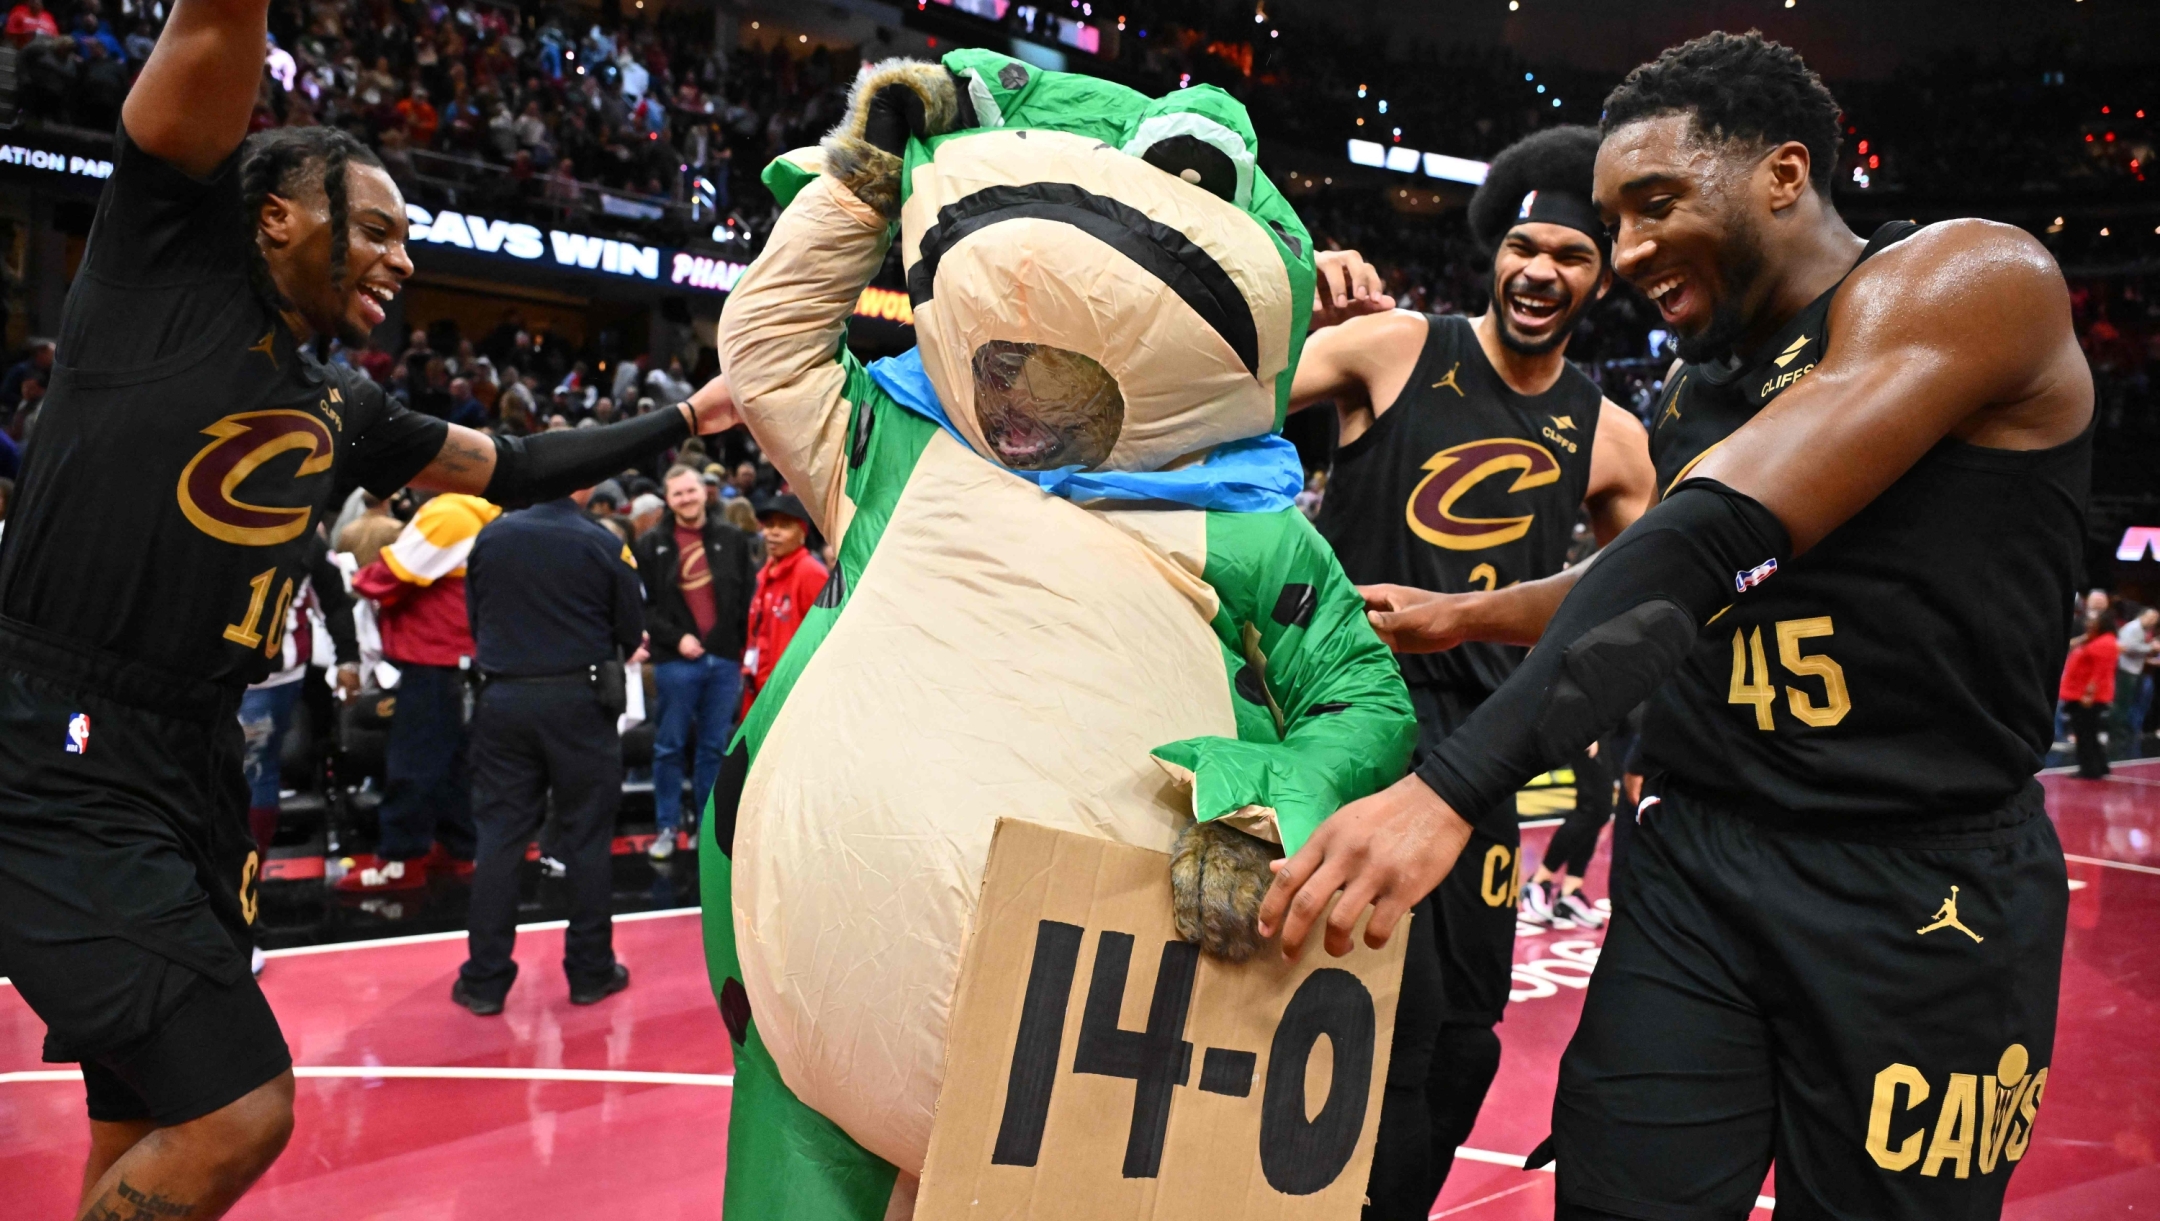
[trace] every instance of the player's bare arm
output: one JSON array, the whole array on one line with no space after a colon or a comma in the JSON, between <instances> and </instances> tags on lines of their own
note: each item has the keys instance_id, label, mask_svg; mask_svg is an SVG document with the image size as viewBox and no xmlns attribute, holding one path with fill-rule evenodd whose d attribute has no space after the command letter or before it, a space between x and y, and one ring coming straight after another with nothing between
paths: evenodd
<instances>
[{"instance_id":1,"label":"player's bare arm","mask_svg":"<svg viewBox=\"0 0 2160 1221\"><path fill-rule=\"evenodd\" d=\"M261 82L266 36L267 0L178 0L157 44L126 99L122 112L124 126L138 147L198 178L209 174L237 148L245 136Z\"/></svg>"},{"instance_id":2,"label":"player's bare arm","mask_svg":"<svg viewBox=\"0 0 2160 1221\"><path fill-rule=\"evenodd\" d=\"M1451 594L1388 584L1361 585L1371 624L1391 649L1399 653L1440 652L1474 640L1527 647L1535 644L1552 615L1588 565L1578 565L1551 576L1491 590ZM1609 543L1646 511L1656 498L1655 473L1647 450L1648 433L1632 414L1608 400L1602 402L1584 508L1600 546Z\"/></svg>"},{"instance_id":3,"label":"player's bare arm","mask_svg":"<svg viewBox=\"0 0 2160 1221\"><path fill-rule=\"evenodd\" d=\"M2049 255L2029 236L2005 226L1967 220L1916 236L1855 272L1832 312L1834 340L1814 374L1733 434L1694 473L1759 502L1788 533L1793 554L1801 554L1871 501L1946 436L2006 450L2043 448L2072 439L2085 429L2093 407L2090 378L2072 332L2066 285ZM1470 827L1424 780L1416 775L1344 809L1296 856L1284 862L1260 916L1264 931L1281 930L1286 949L1300 948L1336 888L1347 896L1329 915L1326 939L1332 953L1348 952L1350 928L1367 905L1375 907L1367 942L1383 945L1398 917L1450 870ZM2030 342L2004 342L2005 336L2030 336Z\"/></svg>"},{"instance_id":4,"label":"player's bare arm","mask_svg":"<svg viewBox=\"0 0 2160 1221\"><path fill-rule=\"evenodd\" d=\"M2068 288L2052 257L2033 237L2011 226L1967 219L1930 227L1860 266L1832 306L1832 341L1820 366L1702 460L1693 476L1718 481L1763 503L1789 531L1796 555L1804 552L1876 497L1946 436L1995 449L2042 449L2076 438L2092 418L2091 376L2072 329Z\"/></svg>"},{"instance_id":5,"label":"player's bare arm","mask_svg":"<svg viewBox=\"0 0 2160 1221\"><path fill-rule=\"evenodd\" d=\"M1304 346L1293 385L1288 408L1292 413L1321 402L1335 402L1339 417L1338 446L1354 442L1399 397L1415 367L1429 328L1422 314L1390 308L1383 312L1362 315L1311 334Z\"/></svg>"}]
</instances>

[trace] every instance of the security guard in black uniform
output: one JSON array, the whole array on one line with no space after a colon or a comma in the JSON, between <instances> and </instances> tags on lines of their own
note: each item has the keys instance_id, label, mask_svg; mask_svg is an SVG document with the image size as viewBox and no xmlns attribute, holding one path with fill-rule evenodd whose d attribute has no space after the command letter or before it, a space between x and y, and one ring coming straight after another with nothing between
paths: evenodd
<instances>
[{"instance_id":1,"label":"security guard in black uniform","mask_svg":"<svg viewBox=\"0 0 2160 1221\"><path fill-rule=\"evenodd\" d=\"M468 607L483 682L472 737L473 810L479 838L469 920L469 953L451 998L481 1017L499 1014L519 968L513 960L519 865L546 812L546 798L552 789L561 825L555 851L566 864L572 904L563 960L573 1004L591 1004L629 985L628 969L614 959L609 908L610 848L623 777L617 721L625 696L621 659L639 648L643 633L641 586L626 545L582 512L588 491L501 516L477 536L467 564Z\"/></svg>"}]
</instances>

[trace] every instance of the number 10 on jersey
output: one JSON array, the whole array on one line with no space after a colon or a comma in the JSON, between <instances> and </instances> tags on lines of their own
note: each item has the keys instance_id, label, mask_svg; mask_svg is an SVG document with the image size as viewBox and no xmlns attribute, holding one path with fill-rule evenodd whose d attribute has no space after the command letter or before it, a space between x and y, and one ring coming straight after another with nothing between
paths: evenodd
<instances>
[{"instance_id":1,"label":"number 10 on jersey","mask_svg":"<svg viewBox=\"0 0 2160 1221\"><path fill-rule=\"evenodd\" d=\"M1789 714L1811 728L1836 726L1852 709L1842 667L1827 654L1802 654L1801 641L1832 636L1835 630L1830 616L1781 620L1772 625L1779 663L1788 674L1820 679L1825 702L1817 703L1813 693L1804 687L1788 685L1783 688ZM1774 731L1778 689L1772 682L1761 627L1735 629L1732 638L1732 665L1728 703L1752 706L1757 729Z\"/></svg>"}]
</instances>

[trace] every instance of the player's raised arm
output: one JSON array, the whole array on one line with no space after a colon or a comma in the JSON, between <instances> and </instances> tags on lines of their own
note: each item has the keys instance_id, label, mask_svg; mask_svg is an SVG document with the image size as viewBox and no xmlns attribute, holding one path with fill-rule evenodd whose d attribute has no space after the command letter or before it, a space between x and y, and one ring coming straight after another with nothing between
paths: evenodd
<instances>
[{"instance_id":1,"label":"player's raised arm","mask_svg":"<svg viewBox=\"0 0 2160 1221\"><path fill-rule=\"evenodd\" d=\"M261 82L265 60L267 0L178 0L157 44L127 97L122 112L124 128L138 147L190 174L205 177L238 147L246 132Z\"/></svg>"}]
</instances>

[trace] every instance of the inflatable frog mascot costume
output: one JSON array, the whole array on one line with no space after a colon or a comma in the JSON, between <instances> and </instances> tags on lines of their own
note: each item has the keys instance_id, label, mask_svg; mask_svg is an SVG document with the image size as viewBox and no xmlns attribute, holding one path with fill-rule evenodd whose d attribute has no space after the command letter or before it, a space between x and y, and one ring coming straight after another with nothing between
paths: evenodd
<instances>
[{"instance_id":1,"label":"inflatable frog mascot costume","mask_svg":"<svg viewBox=\"0 0 2160 1221\"><path fill-rule=\"evenodd\" d=\"M737 1056L725 1215L762 1221L864 1221L909 1216L932 1125L960 959L997 819L1004 815L1174 854L1169 886L1182 934L1234 961L1256 948L1252 921L1280 843L1293 849L1335 809L1400 777L1415 733L1406 689L1332 553L1292 504L1302 471L1278 429L1314 293L1310 236L1254 163L1255 140L1242 105L1212 88L1152 100L1114 83L1039 69L991 52L957 51L938 64L892 61L864 71L845 122L818 148L787 155L765 173L785 208L762 255L729 296L719 346L744 421L840 551L829 582L741 728L715 803L703 873L708 964ZM864 368L843 345L848 316L885 257L896 220L920 347Z\"/></svg>"}]
</instances>

